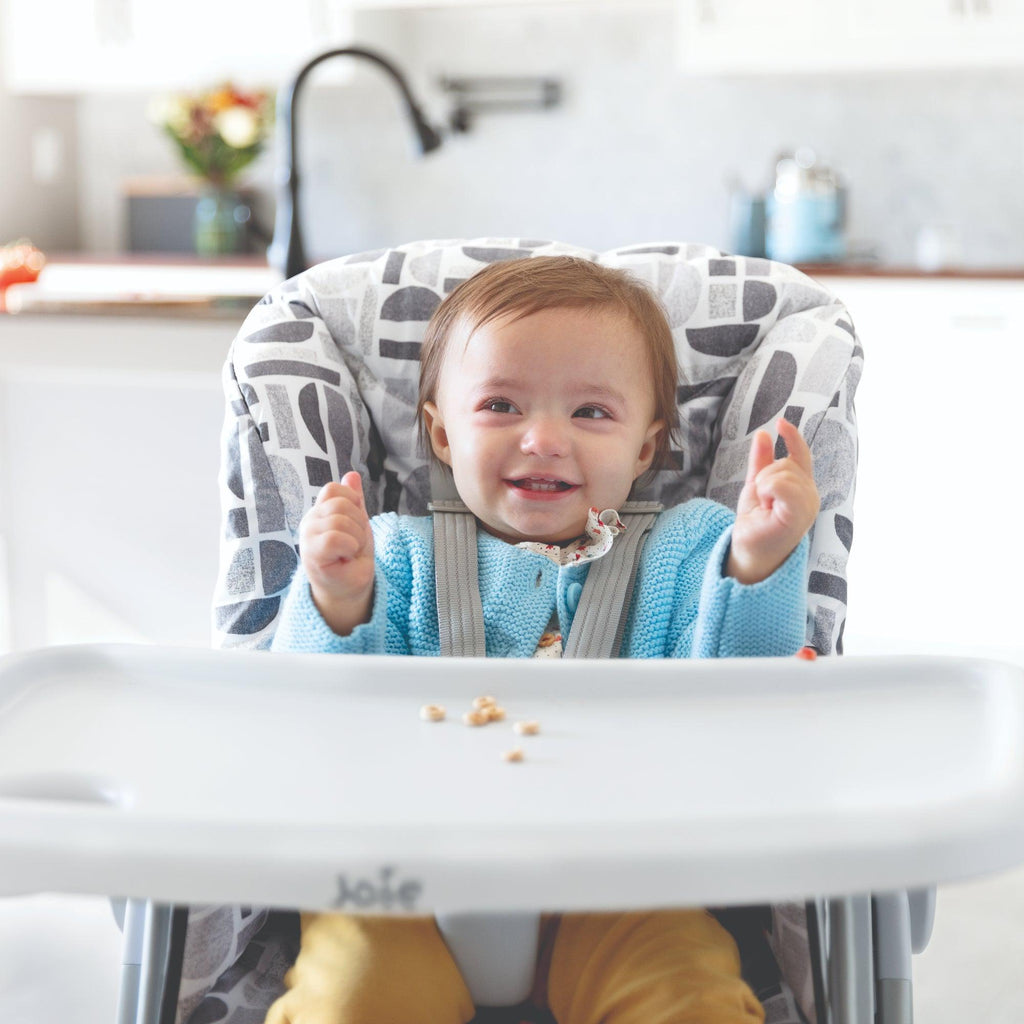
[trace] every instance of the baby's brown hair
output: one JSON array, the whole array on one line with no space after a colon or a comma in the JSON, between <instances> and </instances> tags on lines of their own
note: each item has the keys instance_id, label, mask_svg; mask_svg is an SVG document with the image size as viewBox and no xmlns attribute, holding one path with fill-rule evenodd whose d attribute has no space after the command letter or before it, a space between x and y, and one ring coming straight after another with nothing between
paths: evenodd
<instances>
[{"instance_id":1,"label":"baby's brown hair","mask_svg":"<svg viewBox=\"0 0 1024 1024\"><path fill-rule=\"evenodd\" d=\"M606 310L623 315L636 327L645 341L655 407L654 420L663 420L665 427L658 436L651 472L663 466L679 424L676 394L678 371L675 348L665 312L650 287L624 270L606 267L583 258L568 256L540 256L492 263L458 285L436 309L427 327L422 347L418 408L421 439L427 452L434 458L423 416L424 404L436 401L442 366L452 337L460 333L468 340L477 329L492 321L511 314L514 321L547 309L570 308L589 311Z\"/></svg>"}]
</instances>

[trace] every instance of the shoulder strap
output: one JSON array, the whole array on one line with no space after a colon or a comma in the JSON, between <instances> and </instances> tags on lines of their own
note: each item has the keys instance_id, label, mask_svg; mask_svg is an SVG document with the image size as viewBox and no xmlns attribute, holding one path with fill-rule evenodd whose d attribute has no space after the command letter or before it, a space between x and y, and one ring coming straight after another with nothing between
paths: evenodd
<instances>
[{"instance_id":1,"label":"shoulder strap","mask_svg":"<svg viewBox=\"0 0 1024 1024\"><path fill-rule=\"evenodd\" d=\"M460 501L436 501L428 506L433 515L433 526L437 608L441 656L484 657L486 653L483 614L479 588L476 534L477 526L475 518Z\"/></svg>"},{"instance_id":2,"label":"shoulder strap","mask_svg":"<svg viewBox=\"0 0 1024 1024\"><path fill-rule=\"evenodd\" d=\"M662 507L658 502L629 502L619 511L627 528L609 552L590 567L563 656L582 658L614 658L619 654L644 541ZM486 656L485 634L479 586L475 519L460 500L432 501L437 606L441 656Z\"/></svg>"},{"instance_id":3,"label":"shoulder strap","mask_svg":"<svg viewBox=\"0 0 1024 1024\"><path fill-rule=\"evenodd\" d=\"M619 655L638 567L644 543L662 507L658 502L627 502L619 512L626 526L624 533L617 539L608 553L591 564L562 657L589 658L615 658Z\"/></svg>"}]
</instances>

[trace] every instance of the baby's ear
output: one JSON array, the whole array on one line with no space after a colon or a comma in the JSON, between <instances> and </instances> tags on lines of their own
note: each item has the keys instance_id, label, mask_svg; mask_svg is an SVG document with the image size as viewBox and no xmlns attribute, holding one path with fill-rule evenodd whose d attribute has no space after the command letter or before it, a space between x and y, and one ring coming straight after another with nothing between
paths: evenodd
<instances>
[{"instance_id":1,"label":"baby's ear","mask_svg":"<svg viewBox=\"0 0 1024 1024\"><path fill-rule=\"evenodd\" d=\"M642 475L650 468L657 450L659 438L665 429L665 420L656 420L651 424L646 433L638 455L634 475L634 481Z\"/></svg>"},{"instance_id":2,"label":"baby's ear","mask_svg":"<svg viewBox=\"0 0 1024 1024\"><path fill-rule=\"evenodd\" d=\"M423 416L425 428L434 454L440 461L450 466L451 462L450 448L447 434L440 411L433 402L425 402L423 408Z\"/></svg>"}]
</instances>

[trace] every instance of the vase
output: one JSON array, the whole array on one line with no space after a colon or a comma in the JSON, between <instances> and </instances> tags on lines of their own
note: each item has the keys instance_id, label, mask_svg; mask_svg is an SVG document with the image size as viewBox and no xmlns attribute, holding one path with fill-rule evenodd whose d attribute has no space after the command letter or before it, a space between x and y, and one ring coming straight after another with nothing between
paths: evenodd
<instances>
[{"instance_id":1,"label":"vase","mask_svg":"<svg viewBox=\"0 0 1024 1024\"><path fill-rule=\"evenodd\" d=\"M246 228L251 215L251 209L234 190L221 187L210 187L202 191L197 201L194 216L194 242L196 254L203 256L217 256L242 252L246 246Z\"/></svg>"}]
</instances>

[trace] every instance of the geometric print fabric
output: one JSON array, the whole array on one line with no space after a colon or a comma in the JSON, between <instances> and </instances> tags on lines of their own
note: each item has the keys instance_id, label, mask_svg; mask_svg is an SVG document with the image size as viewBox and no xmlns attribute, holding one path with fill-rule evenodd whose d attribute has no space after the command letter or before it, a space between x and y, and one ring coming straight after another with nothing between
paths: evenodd
<instances>
[{"instance_id":1,"label":"geometric print fabric","mask_svg":"<svg viewBox=\"0 0 1024 1024\"><path fill-rule=\"evenodd\" d=\"M419 450L415 418L419 349L427 321L445 294L488 262L566 253L627 269L654 287L667 311L682 372L678 387L682 440L669 463L638 496L672 504L703 494L734 508L742 483L750 434L782 415L798 426L811 446L823 507L812 533L807 640L822 653L841 652L846 612L845 570L852 534L857 444L853 399L864 359L848 313L827 290L791 267L763 259L729 256L706 246L678 243L636 244L600 254L563 243L508 239L420 242L326 262L280 285L252 310L234 341L223 374L227 403L222 450L223 537L214 612L215 643L227 647L268 647L283 596L297 563L295 545L298 522L321 486L352 467L363 474L368 510L425 513L430 491L429 464Z\"/></svg>"}]
</instances>

